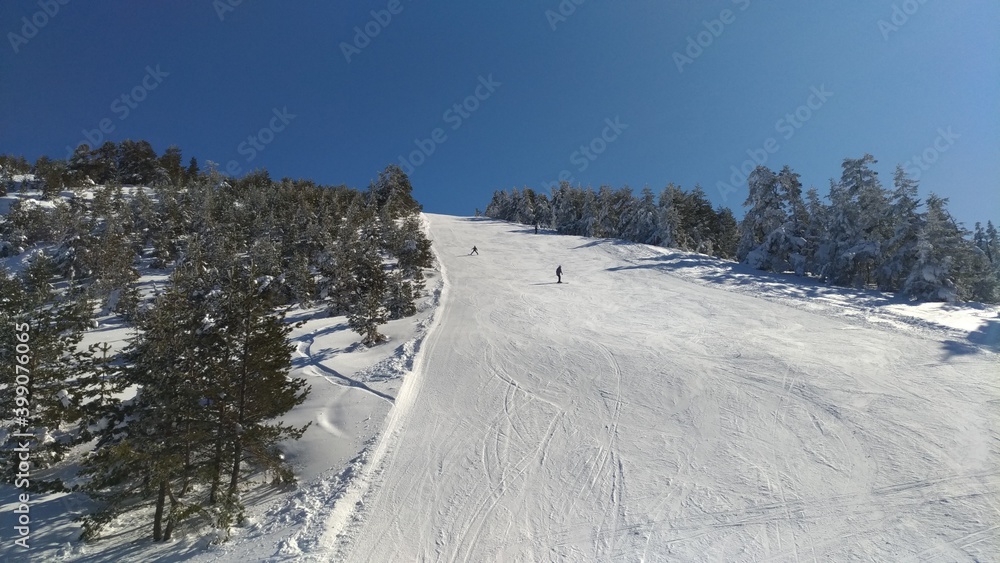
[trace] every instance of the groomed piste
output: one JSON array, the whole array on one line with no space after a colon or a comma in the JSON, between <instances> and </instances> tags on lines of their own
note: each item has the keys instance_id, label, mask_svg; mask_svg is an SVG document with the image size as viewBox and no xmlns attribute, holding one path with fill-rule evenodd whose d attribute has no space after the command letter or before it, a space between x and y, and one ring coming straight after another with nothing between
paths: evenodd
<instances>
[{"instance_id":1,"label":"groomed piste","mask_svg":"<svg viewBox=\"0 0 1000 563\"><path fill-rule=\"evenodd\" d=\"M1000 419L995 310L887 303L876 294L789 283L780 276L760 276L714 260L636 245L546 234L513 223L430 215L431 234L448 283L440 318L422 349L412 396L390 424L385 454L369 469L369 491L351 506L352 517L339 520L329 554L348 561L446 561L887 560L986 561L997 553L1000 494L997 423ZM555 285L555 265L562 263L568 285ZM474 243L481 255L466 255Z\"/></svg>"}]
</instances>

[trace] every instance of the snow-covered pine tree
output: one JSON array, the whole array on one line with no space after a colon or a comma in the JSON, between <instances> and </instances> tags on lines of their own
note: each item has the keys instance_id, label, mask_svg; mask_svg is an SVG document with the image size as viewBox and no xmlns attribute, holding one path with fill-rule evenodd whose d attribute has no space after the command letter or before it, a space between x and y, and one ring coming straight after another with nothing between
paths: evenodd
<instances>
[{"instance_id":1,"label":"snow-covered pine tree","mask_svg":"<svg viewBox=\"0 0 1000 563\"><path fill-rule=\"evenodd\" d=\"M88 178L93 182L92 176L95 174L94 157L93 150L86 144L84 143L77 146L74 151L67 164L70 179L74 187L85 185Z\"/></svg>"},{"instance_id":2,"label":"snow-covered pine tree","mask_svg":"<svg viewBox=\"0 0 1000 563\"><path fill-rule=\"evenodd\" d=\"M57 292L51 285L56 270L51 260L41 254L34 258L20 279L4 276L3 286L9 293L4 296L4 315L8 324L7 332L13 332L14 324L24 324L28 326L30 352L23 355L26 362L16 362L32 375L28 386L31 399L31 411L27 418L26 431L35 435L36 441L32 449L32 460L36 468L48 467L61 460L69 448L79 443L81 437L79 428L81 395L78 388L85 356L76 348L91 320L91 310L72 288ZM0 355L11 368L0 377L0 405L9 413L14 413L16 380L15 366L16 347L0 348ZM16 465L10 450L12 444L8 443L2 447L4 474L9 477ZM34 479L33 484L36 490L59 489L60 483Z\"/></svg>"},{"instance_id":3,"label":"snow-covered pine tree","mask_svg":"<svg viewBox=\"0 0 1000 563\"><path fill-rule=\"evenodd\" d=\"M779 249L773 247L772 234L779 230L788 220L783 200L778 188L778 176L766 166L758 166L748 177L748 196L743 205L748 208L740 227L740 241L737 251L737 259L753 268L767 270L782 269L787 262L786 256L782 256Z\"/></svg>"},{"instance_id":4,"label":"snow-covered pine tree","mask_svg":"<svg viewBox=\"0 0 1000 563\"><path fill-rule=\"evenodd\" d=\"M551 227L552 213L551 203L546 195L541 193L536 193L536 202L532 224L538 225L542 227Z\"/></svg>"},{"instance_id":5,"label":"snow-covered pine tree","mask_svg":"<svg viewBox=\"0 0 1000 563\"><path fill-rule=\"evenodd\" d=\"M513 220L518 223L525 224L534 224L536 214L537 200L537 194L530 187L523 187L519 205Z\"/></svg>"},{"instance_id":6,"label":"snow-covered pine tree","mask_svg":"<svg viewBox=\"0 0 1000 563\"><path fill-rule=\"evenodd\" d=\"M495 190L490 202L487 206L485 212L486 217L502 220L509 220L510 210L509 194L504 190Z\"/></svg>"},{"instance_id":7,"label":"snow-covered pine tree","mask_svg":"<svg viewBox=\"0 0 1000 563\"><path fill-rule=\"evenodd\" d=\"M802 196L802 186L799 175L786 164L779 173L777 178L779 192L783 201L788 219L783 226L780 233L782 240L777 244L782 248L781 253L791 268L800 276L804 275L807 270L811 251L811 247L806 236L809 226L810 218Z\"/></svg>"},{"instance_id":8,"label":"snow-covered pine tree","mask_svg":"<svg viewBox=\"0 0 1000 563\"><path fill-rule=\"evenodd\" d=\"M613 238L619 236L618 227L619 222L616 192L609 185L602 185L594 197L593 208L593 215L594 219L592 229L592 236L600 238Z\"/></svg>"},{"instance_id":9,"label":"snow-covered pine tree","mask_svg":"<svg viewBox=\"0 0 1000 563\"><path fill-rule=\"evenodd\" d=\"M161 228L161 222L155 211L155 203L145 189L138 189L129 203L131 207L131 215L133 222L131 230L135 235L134 241L140 252L152 243L156 234Z\"/></svg>"},{"instance_id":10,"label":"snow-covered pine tree","mask_svg":"<svg viewBox=\"0 0 1000 563\"><path fill-rule=\"evenodd\" d=\"M1000 279L986 251L974 240L973 244L964 246L966 250L959 261L958 285L960 299L988 303L997 302L1000 297ZM977 222L975 236L983 232L981 225Z\"/></svg>"},{"instance_id":11,"label":"snow-covered pine tree","mask_svg":"<svg viewBox=\"0 0 1000 563\"><path fill-rule=\"evenodd\" d=\"M394 320L404 318L416 314L415 297L415 292L412 282L404 278L402 271L397 269L387 275L388 279L388 284L386 306L390 319Z\"/></svg>"},{"instance_id":12,"label":"snow-covered pine tree","mask_svg":"<svg viewBox=\"0 0 1000 563\"><path fill-rule=\"evenodd\" d=\"M919 212L918 185L905 172L902 166L897 166L894 176L894 187L889 208L889 227L893 234L882 246L878 269L876 276L879 289L886 291L899 291L906 279L913 270L917 259L917 246L923 218Z\"/></svg>"},{"instance_id":13,"label":"snow-covered pine tree","mask_svg":"<svg viewBox=\"0 0 1000 563\"><path fill-rule=\"evenodd\" d=\"M893 237L889 218L889 200L877 177L877 173L870 167L877 162L869 153L858 159L845 159L842 165L843 171L840 183L831 189L832 214L835 222L827 230L833 237L833 253L830 259L831 268L826 278L837 285L862 286L874 283L882 244Z\"/></svg>"},{"instance_id":14,"label":"snow-covered pine tree","mask_svg":"<svg viewBox=\"0 0 1000 563\"><path fill-rule=\"evenodd\" d=\"M931 193L926 202L926 219L920 229L916 246L916 260L904 283L903 293L912 299L936 301L954 301L959 298L954 276L955 261L963 241L962 234L946 209L947 200Z\"/></svg>"},{"instance_id":15,"label":"snow-covered pine tree","mask_svg":"<svg viewBox=\"0 0 1000 563\"><path fill-rule=\"evenodd\" d=\"M433 256L431 249L431 240L426 237L422 229L417 215L410 215L403 220L399 228L403 247L398 255L400 259L400 266L406 276L414 276L419 273L421 268L428 268L432 266Z\"/></svg>"},{"instance_id":16,"label":"snow-covered pine tree","mask_svg":"<svg viewBox=\"0 0 1000 563\"><path fill-rule=\"evenodd\" d=\"M118 164L122 183L137 185L150 185L161 176L157 155L149 142L144 140L136 141L126 139L118 145Z\"/></svg>"},{"instance_id":17,"label":"snow-covered pine tree","mask_svg":"<svg viewBox=\"0 0 1000 563\"><path fill-rule=\"evenodd\" d=\"M660 192L657 208L657 236L660 240L662 245L668 247L682 247L685 243L681 227L682 219L680 215L680 208L683 192L671 182Z\"/></svg>"},{"instance_id":18,"label":"snow-covered pine tree","mask_svg":"<svg viewBox=\"0 0 1000 563\"><path fill-rule=\"evenodd\" d=\"M91 161L92 171L92 180L98 184L119 183L121 178L118 158L118 147L113 141L105 141L100 147L94 148Z\"/></svg>"},{"instance_id":19,"label":"snow-covered pine tree","mask_svg":"<svg viewBox=\"0 0 1000 563\"><path fill-rule=\"evenodd\" d=\"M375 205L377 214L387 214L391 218L398 218L413 213L419 213L422 208L412 196L412 187L408 177L402 169L396 164L390 164L380 173L378 178L370 187L369 198Z\"/></svg>"},{"instance_id":20,"label":"snow-covered pine tree","mask_svg":"<svg viewBox=\"0 0 1000 563\"><path fill-rule=\"evenodd\" d=\"M657 245L661 243L657 227L657 209L655 196L650 188L646 186L642 190L639 198L633 198L629 203L629 207L623 212L624 222L622 237L628 240L644 244Z\"/></svg>"},{"instance_id":21,"label":"snow-covered pine tree","mask_svg":"<svg viewBox=\"0 0 1000 563\"><path fill-rule=\"evenodd\" d=\"M351 272L358 289L358 298L354 309L348 319L349 326L362 337L362 343L367 346L373 346L388 340L385 336L379 332L379 327L389 321L389 315L384 304L388 286L388 279L378 245L377 230L374 226L368 226L362 234L355 249L356 259Z\"/></svg>"},{"instance_id":22,"label":"snow-covered pine tree","mask_svg":"<svg viewBox=\"0 0 1000 563\"><path fill-rule=\"evenodd\" d=\"M727 207L717 206L716 211L715 244L715 255L721 258L732 260L735 259L739 242L739 225L731 210Z\"/></svg>"},{"instance_id":23,"label":"snow-covered pine tree","mask_svg":"<svg viewBox=\"0 0 1000 563\"><path fill-rule=\"evenodd\" d=\"M205 473L195 459L204 460L204 452L211 442L213 429L203 409L210 365L218 360L199 335L211 320L199 299L187 292L179 282L184 273L175 270L172 285L138 321L140 331L127 348L125 377L128 384L138 386L137 396L104 415L111 421L103 431L97 447L83 462L81 473L88 481L83 490L100 504L98 510L84 518L83 540L97 539L104 526L118 516L139 508L153 506L152 535L154 541L169 540L175 526L200 509L201 500L184 499L183 492L189 482Z\"/></svg>"},{"instance_id":24,"label":"snow-covered pine tree","mask_svg":"<svg viewBox=\"0 0 1000 563\"><path fill-rule=\"evenodd\" d=\"M162 176L156 179L161 182L167 182L176 186L183 185L185 175L185 171L182 164L182 152L180 148L175 145L171 145L165 150L164 154L159 157L157 169L162 172Z\"/></svg>"},{"instance_id":25,"label":"snow-covered pine tree","mask_svg":"<svg viewBox=\"0 0 1000 563\"><path fill-rule=\"evenodd\" d=\"M679 205L680 227L685 243L682 248L696 252L712 255L716 254L716 247L718 240L718 234L715 230L718 223L718 218L711 204L702 188L697 184L694 189L687 193L681 193L680 197L676 200Z\"/></svg>"},{"instance_id":26,"label":"snow-covered pine tree","mask_svg":"<svg viewBox=\"0 0 1000 563\"><path fill-rule=\"evenodd\" d=\"M826 280L833 268L832 259L836 250L833 230L836 221L832 203L824 204L816 187L811 187L806 193L806 203L810 218L809 228L807 232L807 239L812 246L811 256L807 261L807 272ZM827 197L832 201L835 195L836 185L832 180L830 186L830 192Z\"/></svg>"},{"instance_id":27,"label":"snow-covered pine tree","mask_svg":"<svg viewBox=\"0 0 1000 563\"><path fill-rule=\"evenodd\" d=\"M173 186L161 186L155 189L156 199L156 218L151 236L151 241L154 259L153 266L157 268L166 268L173 264L182 253L187 239L194 230L202 230L194 227L192 218L193 212L190 202L190 194L183 194L180 189ZM203 204L194 208L204 212L210 211Z\"/></svg>"},{"instance_id":28,"label":"snow-covered pine tree","mask_svg":"<svg viewBox=\"0 0 1000 563\"><path fill-rule=\"evenodd\" d=\"M985 259L988 265L989 271L984 279L975 299L993 303L1000 302L1000 237L992 221L988 221L985 230L977 222L974 238L974 244ZM992 294L992 300L987 296Z\"/></svg>"},{"instance_id":29,"label":"snow-covered pine tree","mask_svg":"<svg viewBox=\"0 0 1000 563\"><path fill-rule=\"evenodd\" d=\"M597 221L598 223L598 194L589 186L582 190L577 190L579 194L578 199L579 203L580 215L575 225L571 229L579 236L591 237L595 236Z\"/></svg>"},{"instance_id":30,"label":"snow-covered pine tree","mask_svg":"<svg viewBox=\"0 0 1000 563\"><path fill-rule=\"evenodd\" d=\"M561 234L580 234L576 232L577 225L583 215L583 208L578 191L571 187L567 181L561 181L558 187L553 189L553 227Z\"/></svg>"},{"instance_id":31,"label":"snow-covered pine tree","mask_svg":"<svg viewBox=\"0 0 1000 563\"><path fill-rule=\"evenodd\" d=\"M42 198L46 200L50 200L56 197L66 185L66 183L69 178L69 172L64 161L60 160L55 160L43 155L38 158L35 163L33 168L33 172L37 178L41 180L42 184Z\"/></svg>"},{"instance_id":32,"label":"snow-covered pine tree","mask_svg":"<svg viewBox=\"0 0 1000 563\"><path fill-rule=\"evenodd\" d=\"M285 299L286 303L297 303L306 306L311 305L317 296L317 286L314 275L311 269L309 260L303 252L295 252L291 258L287 258L283 270L282 280L286 292Z\"/></svg>"}]
</instances>

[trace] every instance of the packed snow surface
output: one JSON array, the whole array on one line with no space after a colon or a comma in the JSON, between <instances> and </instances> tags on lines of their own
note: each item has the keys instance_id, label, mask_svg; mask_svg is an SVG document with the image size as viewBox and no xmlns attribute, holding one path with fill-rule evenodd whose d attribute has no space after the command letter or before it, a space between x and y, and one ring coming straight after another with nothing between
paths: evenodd
<instances>
[{"instance_id":1,"label":"packed snow surface","mask_svg":"<svg viewBox=\"0 0 1000 563\"><path fill-rule=\"evenodd\" d=\"M913 304L882 293L829 287L792 276L770 275L705 256L634 244L556 235L498 221L427 215L441 274L430 278L422 314L387 327L391 343L365 351L340 319L302 316L308 322L291 335L297 346L293 373L314 385L309 401L288 415L290 423L317 422L287 452L301 479L297 490L247 498L249 519L226 544L208 547L202 531L184 531L169 545L148 542L148 521L120 523L124 532L87 547L73 542L69 514L48 540L39 528L40 560L133 561L475 561L996 561L1000 550L1000 481L998 427L1000 423L1000 308L978 305ZM555 284L559 264L566 284Z\"/></svg>"},{"instance_id":2,"label":"packed snow surface","mask_svg":"<svg viewBox=\"0 0 1000 563\"><path fill-rule=\"evenodd\" d=\"M1000 384L995 339L981 346L972 334L997 332L996 310L965 338L901 322L871 322L876 310L864 316L837 314L838 306L807 308L808 299L774 286L754 292L732 291L737 285L703 276L700 284L678 275L677 253L637 245L533 233L530 229L493 221L431 216L431 233L448 281L442 316L426 341L414 395L394 422L385 455L371 471L372 486L340 533L331 554L346 561L627 561L842 560L987 561L1000 554L1000 485L997 426L1000 421ZM558 264L567 283L554 284ZM474 244L481 254L466 255Z\"/></svg>"}]
</instances>

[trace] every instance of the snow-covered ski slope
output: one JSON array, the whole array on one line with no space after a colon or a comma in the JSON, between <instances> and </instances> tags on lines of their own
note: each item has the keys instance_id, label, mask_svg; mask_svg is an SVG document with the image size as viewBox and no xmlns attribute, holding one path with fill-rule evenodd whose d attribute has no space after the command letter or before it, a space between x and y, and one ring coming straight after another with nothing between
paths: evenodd
<instances>
[{"instance_id":1,"label":"snow-covered ski slope","mask_svg":"<svg viewBox=\"0 0 1000 563\"><path fill-rule=\"evenodd\" d=\"M408 400L397 403L379 445L384 452L363 476L371 485L349 506L334 511L323 557L353 561L791 561L803 560L986 561L1000 558L1000 441L1000 365L995 351L996 309L971 311L985 318L966 333L892 320L890 307L860 315L841 314L846 305L817 306L802 290L739 291L745 285L683 275L677 254L661 249L607 241L534 233L533 229L494 221L431 215L431 234L448 283L438 321L423 346ZM555 267L562 264L568 284L555 285ZM855 293L823 288L823 295ZM467 256L474 244L481 255Z\"/></svg>"}]
</instances>

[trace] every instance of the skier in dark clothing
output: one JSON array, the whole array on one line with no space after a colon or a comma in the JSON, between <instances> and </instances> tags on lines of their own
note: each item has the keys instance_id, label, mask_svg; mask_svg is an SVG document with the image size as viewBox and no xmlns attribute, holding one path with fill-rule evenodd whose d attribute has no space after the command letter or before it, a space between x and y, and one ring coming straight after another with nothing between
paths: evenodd
<instances>
[{"instance_id":1,"label":"skier in dark clothing","mask_svg":"<svg viewBox=\"0 0 1000 563\"><path fill-rule=\"evenodd\" d=\"M473 246L470 255L474 254L478 255L478 250L476 246Z\"/></svg>"},{"instance_id":2,"label":"skier in dark clothing","mask_svg":"<svg viewBox=\"0 0 1000 563\"><path fill-rule=\"evenodd\" d=\"M557 279L558 279L557 283L561 283L562 270L561 265L559 265L556 270Z\"/></svg>"},{"instance_id":3,"label":"skier in dark clothing","mask_svg":"<svg viewBox=\"0 0 1000 563\"><path fill-rule=\"evenodd\" d=\"M536 223L534 226L534 230L535 234L538 234L539 228L538 224Z\"/></svg>"}]
</instances>

